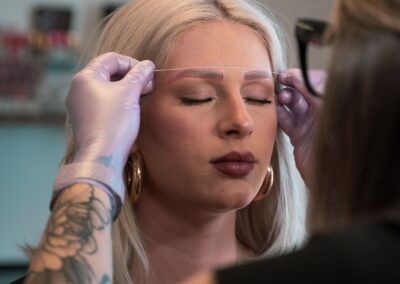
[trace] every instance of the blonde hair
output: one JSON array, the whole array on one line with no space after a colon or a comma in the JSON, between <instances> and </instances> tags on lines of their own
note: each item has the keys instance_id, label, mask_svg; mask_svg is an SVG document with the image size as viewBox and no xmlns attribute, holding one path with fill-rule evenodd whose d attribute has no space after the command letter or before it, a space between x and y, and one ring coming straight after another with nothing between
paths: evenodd
<instances>
[{"instance_id":1,"label":"blonde hair","mask_svg":"<svg viewBox=\"0 0 400 284\"><path fill-rule=\"evenodd\" d=\"M282 46L283 40L279 35L277 25L267 16L263 13L261 8L244 0L135 0L121 7L106 22L90 57L111 51L127 55L140 60L149 59L153 61L158 68L162 68L178 35L194 26L205 22L226 20L241 24L251 29L257 33L268 51L273 70L282 70L285 66L285 59ZM299 179L296 184L292 174L297 172L294 168L293 158L289 159L292 155L288 153L290 147L287 138L279 130L271 162L276 178L273 188L267 198L263 201L255 202L238 212L237 225L237 238L248 248L257 255L278 254L292 250L303 242L305 235L305 218L306 196L305 189ZM140 233L130 202L128 198L118 219L113 226L113 251L114 283L146 283L150 278L151 270L144 246L141 240ZM71 134L69 140L65 161L70 160L73 150Z\"/></svg>"}]
</instances>

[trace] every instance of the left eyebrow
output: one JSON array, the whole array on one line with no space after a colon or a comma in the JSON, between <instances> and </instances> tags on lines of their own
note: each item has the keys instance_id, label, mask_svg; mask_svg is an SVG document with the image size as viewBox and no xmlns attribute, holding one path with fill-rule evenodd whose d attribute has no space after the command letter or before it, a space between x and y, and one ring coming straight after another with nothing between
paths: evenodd
<instances>
[{"instance_id":1,"label":"left eyebrow","mask_svg":"<svg viewBox=\"0 0 400 284\"><path fill-rule=\"evenodd\" d=\"M261 79L272 78L272 72L265 70L251 70L253 71L249 71L244 74L244 80L256 80Z\"/></svg>"}]
</instances>

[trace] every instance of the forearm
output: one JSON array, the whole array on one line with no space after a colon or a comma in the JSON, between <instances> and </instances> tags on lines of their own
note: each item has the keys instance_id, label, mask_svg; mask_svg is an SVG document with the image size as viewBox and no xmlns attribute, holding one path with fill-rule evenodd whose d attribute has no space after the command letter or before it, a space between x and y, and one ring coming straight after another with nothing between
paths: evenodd
<instances>
[{"instance_id":1,"label":"forearm","mask_svg":"<svg viewBox=\"0 0 400 284\"><path fill-rule=\"evenodd\" d=\"M111 227L112 221L110 200L108 195L103 191L89 184L74 184L60 195L55 204L39 246L32 256L28 274L25 283L112 283L112 254Z\"/></svg>"},{"instance_id":2,"label":"forearm","mask_svg":"<svg viewBox=\"0 0 400 284\"><path fill-rule=\"evenodd\" d=\"M151 61L138 61L130 57L110 52L95 58L73 77L66 101L69 125L72 131L73 151L74 155L70 164L61 167L54 185L52 212L38 249L33 253L26 283L112 283L112 259L111 226L114 215L118 215L126 192L122 180L123 170L139 130L140 112L140 97L142 92L151 93L154 65ZM85 179L95 184L105 185L107 193L88 184L80 183L63 190L72 182L80 182ZM111 80L115 74L123 78L117 81Z\"/></svg>"}]
</instances>

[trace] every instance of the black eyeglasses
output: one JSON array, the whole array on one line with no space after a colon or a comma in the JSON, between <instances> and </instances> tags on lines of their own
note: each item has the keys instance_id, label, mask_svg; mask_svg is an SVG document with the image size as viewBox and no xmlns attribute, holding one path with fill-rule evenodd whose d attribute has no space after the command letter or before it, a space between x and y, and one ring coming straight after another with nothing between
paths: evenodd
<instances>
[{"instance_id":1,"label":"black eyeglasses","mask_svg":"<svg viewBox=\"0 0 400 284\"><path fill-rule=\"evenodd\" d=\"M318 20L306 19L299 19L296 24L295 29L295 33L298 44L300 61L300 64L304 81L309 92L315 96L320 97L323 95L321 90L318 89L315 83L311 80L310 75L308 63L309 63L308 48L310 44L314 46L320 46L320 47L328 45L331 41L331 37L326 34L328 26L326 22Z\"/></svg>"}]
</instances>

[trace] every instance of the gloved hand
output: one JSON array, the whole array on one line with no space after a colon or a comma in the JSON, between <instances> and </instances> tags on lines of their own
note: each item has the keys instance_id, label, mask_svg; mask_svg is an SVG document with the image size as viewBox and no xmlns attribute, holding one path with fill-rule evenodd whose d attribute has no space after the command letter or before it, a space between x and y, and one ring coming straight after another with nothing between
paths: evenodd
<instances>
[{"instance_id":1,"label":"gloved hand","mask_svg":"<svg viewBox=\"0 0 400 284\"><path fill-rule=\"evenodd\" d=\"M139 62L129 57L113 53L106 53L94 59L82 70L74 76L66 102L68 117L72 130L74 145L73 159L71 163L60 167L53 189L53 194L50 206L52 208L62 191L75 183L89 183L104 190L110 197L112 214L115 221L121 209L125 194L122 173L131 148L137 136L139 128L140 110L139 101L141 93L146 93L152 90L152 79L155 66L151 61L145 61Z\"/></svg>"},{"instance_id":2,"label":"gloved hand","mask_svg":"<svg viewBox=\"0 0 400 284\"><path fill-rule=\"evenodd\" d=\"M100 163L108 167L112 167L116 173L122 172L131 148L138 134L140 113L139 100L141 93L147 93L151 91L154 65L151 61L145 61L139 62L129 57L113 53L106 53L92 60L87 66L74 76L69 93L66 100L66 105L70 124L72 128L75 150L73 162L91 162ZM123 78L118 81L112 81L116 77Z\"/></svg>"},{"instance_id":3,"label":"gloved hand","mask_svg":"<svg viewBox=\"0 0 400 284\"><path fill-rule=\"evenodd\" d=\"M288 135L294 148L294 152L295 162L298 169L306 184L310 186L312 181L313 159L313 145L316 128L316 124L322 105L322 99L309 94L303 81L300 69L289 69L278 76L278 82L286 87L277 94L277 112L279 125L284 132ZM316 70L311 72L311 82L320 82L326 80L326 72Z\"/></svg>"}]
</instances>

